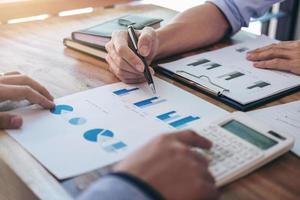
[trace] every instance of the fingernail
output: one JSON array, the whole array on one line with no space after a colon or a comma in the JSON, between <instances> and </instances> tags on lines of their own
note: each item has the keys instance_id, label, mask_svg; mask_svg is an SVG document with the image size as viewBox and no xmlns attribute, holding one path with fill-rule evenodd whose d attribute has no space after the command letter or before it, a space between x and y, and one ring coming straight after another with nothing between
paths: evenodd
<instances>
[{"instance_id":1,"label":"fingernail","mask_svg":"<svg viewBox=\"0 0 300 200\"><path fill-rule=\"evenodd\" d=\"M54 99L54 98L51 94L50 96L50 100L53 101Z\"/></svg>"},{"instance_id":2,"label":"fingernail","mask_svg":"<svg viewBox=\"0 0 300 200\"><path fill-rule=\"evenodd\" d=\"M149 66L150 70L150 71L153 77L155 74L155 72L153 68L150 67L152 66Z\"/></svg>"},{"instance_id":3,"label":"fingernail","mask_svg":"<svg viewBox=\"0 0 300 200\"><path fill-rule=\"evenodd\" d=\"M12 128L18 128L22 126L22 118L18 116L15 116L10 119L10 124Z\"/></svg>"},{"instance_id":4,"label":"fingernail","mask_svg":"<svg viewBox=\"0 0 300 200\"><path fill-rule=\"evenodd\" d=\"M139 62L136 66L139 71L142 72L144 71L144 66L140 63Z\"/></svg>"},{"instance_id":5,"label":"fingernail","mask_svg":"<svg viewBox=\"0 0 300 200\"><path fill-rule=\"evenodd\" d=\"M148 55L149 48L148 47L144 45L144 46L141 47L140 50L141 55L146 56Z\"/></svg>"},{"instance_id":6,"label":"fingernail","mask_svg":"<svg viewBox=\"0 0 300 200\"><path fill-rule=\"evenodd\" d=\"M254 67L258 67L259 69L260 66L258 62L254 62L253 66L254 64Z\"/></svg>"},{"instance_id":7,"label":"fingernail","mask_svg":"<svg viewBox=\"0 0 300 200\"><path fill-rule=\"evenodd\" d=\"M48 103L49 107L49 109L51 109L55 107L55 103L53 101L49 101L49 105ZM46 109L48 106L45 105Z\"/></svg>"}]
</instances>

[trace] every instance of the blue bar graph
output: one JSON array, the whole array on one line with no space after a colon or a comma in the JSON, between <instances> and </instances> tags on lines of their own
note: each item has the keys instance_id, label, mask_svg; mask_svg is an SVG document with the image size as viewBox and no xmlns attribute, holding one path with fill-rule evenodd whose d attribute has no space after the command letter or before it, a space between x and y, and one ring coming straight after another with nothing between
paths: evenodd
<instances>
[{"instance_id":1,"label":"blue bar graph","mask_svg":"<svg viewBox=\"0 0 300 200\"><path fill-rule=\"evenodd\" d=\"M167 101L164 99L159 99L159 97L153 97L145 100L144 100L134 103L134 105L138 107L143 108L154 105Z\"/></svg>"},{"instance_id":2,"label":"blue bar graph","mask_svg":"<svg viewBox=\"0 0 300 200\"><path fill-rule=\"evenodd\" d=\"M133 88L131 89L122 89L112 92L116 95L121 96L129 94L129 93L137 90L140 88Z\"/></svg>"},{"instance_id":3,"label":"blue bar graph","mask_svg":"<svg viewBox=\"0 0 300 200\"><path fill-rule=\"evenodd\" d=\"M197 117L191 116L187 116L189 117L186 117L176 121L170 123L171 126L175 128L180 128L188 124L189 123L190 123L196 120L200 119L200 117L196 116Z\"/></svg>"},{"instance_id":4,"label":"blue bar graph","mask_svg":"<svg viewBox=\"0 0 300 200\"><path fill-rule=\"evenodd\" d=\"M167 122L173 120L174 120L180 117L180 115L178 115L176 111L171 111L169 112L168 112L164 114L157 116L157 118L163 121Z\"/></svg>"}]
</instances>

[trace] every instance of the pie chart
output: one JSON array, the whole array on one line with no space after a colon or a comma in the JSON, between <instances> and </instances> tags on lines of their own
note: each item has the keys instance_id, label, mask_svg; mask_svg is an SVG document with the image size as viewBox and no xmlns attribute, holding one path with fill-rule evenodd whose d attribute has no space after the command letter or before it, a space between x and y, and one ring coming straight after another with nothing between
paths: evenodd
<instances>
[{"instance_id":1,"label":"pie chart","mask_svg":"<svg viewBox=\"0 0 300 200\"><path fill-rule=\"evenodd\" d=\"M84 133L84 135L83 135L86 140L90 142L98 142L103 143L112 139L113 139L114 135L112 131L103 129L92 129Z\"/></svg>"},{"instance_id":2,"label":"pie chart","mask_svg":"<svg viewBox=\"0 0 300 200\"><path fill-rule=\"evenodd\" d=\"M98 129L92 129L84 133L84 137L87 141L100 144L104 151L105 150L107 152L116 152L123 151L127 146L128 145L116 138L115 137L113 132L109 130L97 128Z\"/></svg>"},{"instance_id":3,"label":"pie chart","mask_svg":"<svg viewBox=\"0 0 300 200\"><path fill-rule=\"evenodd\" d=\"M60 115L69 113L73 111L74 110L72 106L68 105L57 105L52 109L50 111L51 113L56 115Z\"/></svg>"},{"instance_id":4,"label":"pie chart","mask_svg":"<svg viewBox=\"0 0 300 200\"><path fill-rule=\"evenodd\" d=\"M73 125L82 125L86 123L88 121L84 118L80 117L75 117L77 118L73 118L69 120L69 123Z\"/></svg>"}]
</instances>

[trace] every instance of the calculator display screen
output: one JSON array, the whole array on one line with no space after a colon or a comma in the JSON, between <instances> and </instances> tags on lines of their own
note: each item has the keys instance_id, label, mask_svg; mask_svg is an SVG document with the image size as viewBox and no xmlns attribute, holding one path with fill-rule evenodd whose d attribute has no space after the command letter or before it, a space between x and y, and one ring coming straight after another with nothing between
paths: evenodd
<instances>
[{"instance_id":1,"label":"calculator display screen","mask_svg":"<svg viewBox=\"0 0 300 200\"><path fill-rule=\"evenodd\" d=\"M226 123L227 124L222 125L223 128L237 136L245 140L263 150L269 149L271 147L277 144L277 142L272 139L271 139L255 130L235 120L232 120Z\"/></svg>"}]
</instances>

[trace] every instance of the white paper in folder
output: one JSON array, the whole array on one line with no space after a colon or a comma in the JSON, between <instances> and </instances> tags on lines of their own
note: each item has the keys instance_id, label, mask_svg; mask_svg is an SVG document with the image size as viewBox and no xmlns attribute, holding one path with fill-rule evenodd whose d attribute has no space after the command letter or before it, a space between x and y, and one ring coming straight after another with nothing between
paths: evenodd
<instances>
[{"instance_id":1,"label":"white paper in folder","mask_svg":"<svg viewBox=\"0 0 300 200\"><path fill-rule=\"evenodd\" d=\"M272 70L260 69L253 67L253 63L247 60L246 57L247 52L270 44L279 42L265 36L262 36L257 38L249 40L248 41L214 51L207 52L177 60L172 62L161 64L159 66L166 70L170 71L175 74L200 85L215 91L215 95L221 93L228 98L236 101L243 105L267 98L270 98L274 95L290 89L295 88L300 86L300 76L284 72Z\"/></svg>"}]
</instances>

